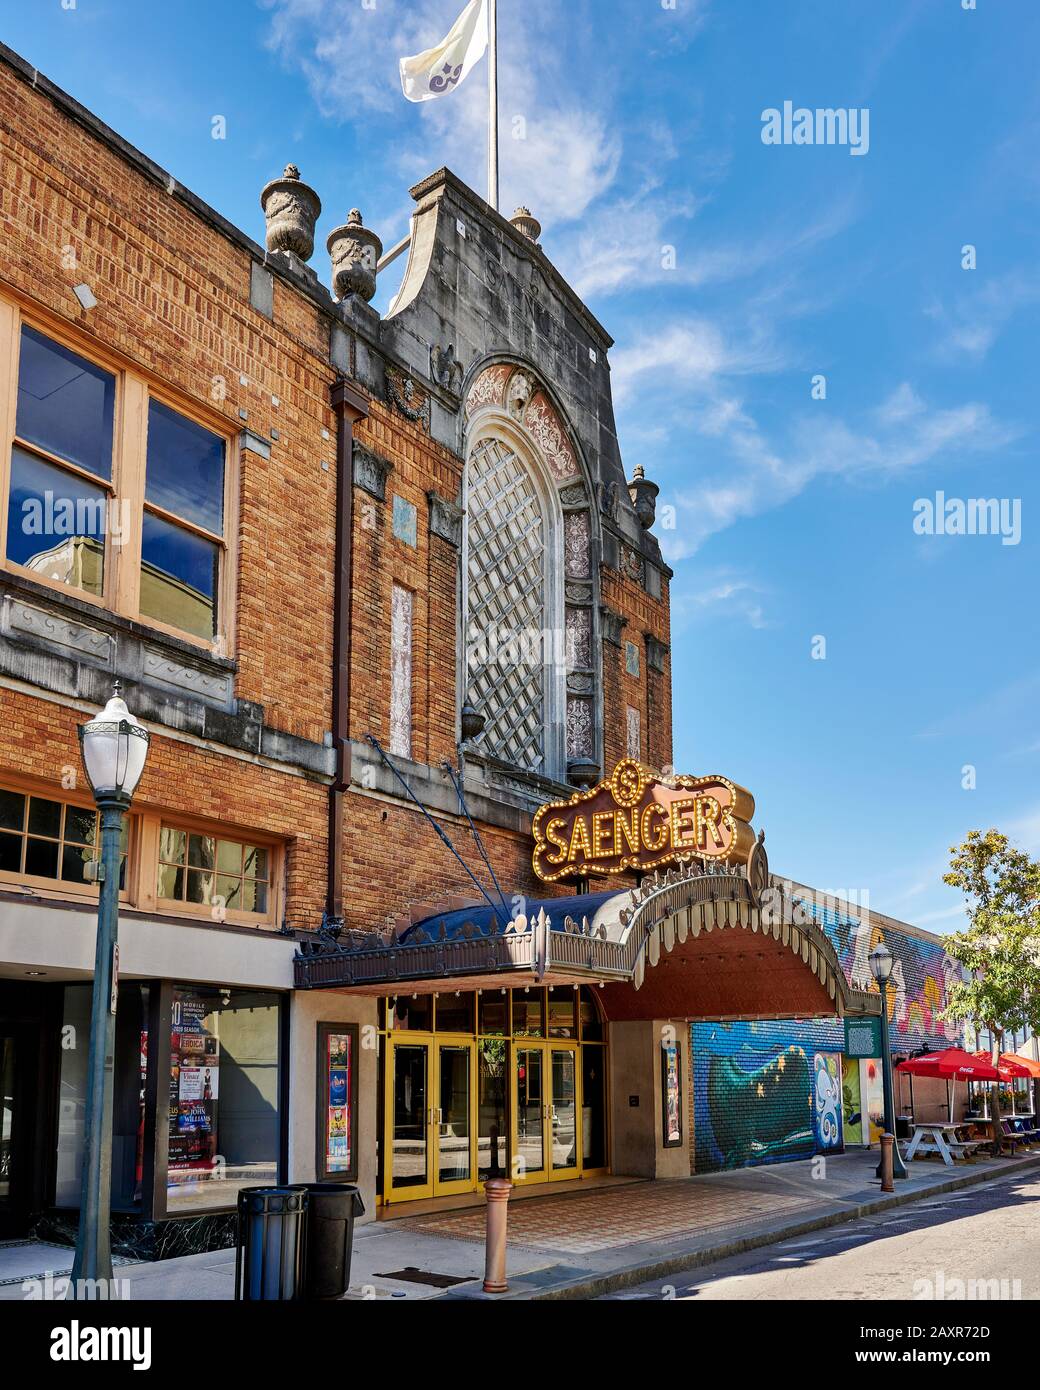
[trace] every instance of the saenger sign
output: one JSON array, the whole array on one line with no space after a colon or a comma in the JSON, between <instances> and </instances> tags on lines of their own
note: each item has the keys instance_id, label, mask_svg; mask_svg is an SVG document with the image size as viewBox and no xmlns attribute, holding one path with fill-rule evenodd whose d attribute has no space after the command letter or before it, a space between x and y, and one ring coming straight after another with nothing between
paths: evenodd
<instances>
[{"instance_id":1,"label":"saenger sign","mask_svg":"<svg viewBox=\"0 0 1040 1390\"><path fill-rule=\"evenodd\" d=\"M755 802L750 792L722 776L661 776L632 758L617 763L610 777L588 791L576 792L568 801L547 803L535 812L533 867L538 878L551 882L567 877L600 877L630 870L647 871L696 856L744 862L756 840L750 824Z\"/></svg>"}]
</instances>

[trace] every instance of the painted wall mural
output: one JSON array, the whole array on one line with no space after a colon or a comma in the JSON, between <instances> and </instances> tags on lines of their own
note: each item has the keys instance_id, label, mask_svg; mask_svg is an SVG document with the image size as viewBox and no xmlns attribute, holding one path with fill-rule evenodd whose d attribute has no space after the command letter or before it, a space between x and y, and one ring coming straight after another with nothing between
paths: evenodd
<instances>
[{"instance_id":1,"label":"painted wall mural","mask_svg":"<svg viewBox=\"0 0 1040 1390\"><path fill-rule=\"evenodd\" d=\"M843 1041L843 1028L837 1019L771 1022L700 1023L692 1025L696 1170L706 1171L806 1157L818 1150L818 1132L815 1060L817 1053L829 1054L835 1065L833 1073L826 1063L822 1113L828 1114L827 1131L834 1125L838 1131L826 1147L840 1147L840 1113L836 1063Z\"/></svg>"},{"instance_id":2,"label":"painted wall mural","mask_svg":"<svg viewBox=\"0 0 1040 1390\"><path fill-rule=\"evenodd\" d=\"M869 967L869 953L880 941L885 943L894 956L892 977L895 987L889 992L889 1020L893 1053L903 1053L950 1046L960 1040L960 1025L938 1017L946 1004L949 985L959 977L960 967L947 953L940 942L927 941L893 930L886 931L874 921L865 922L805 903L836 949L847 978L853 987L877 992Z\"/></svg>"},{"instance_id":3,"label":"painted wall mural","mask_svg":"<svg viewBox=\"0 0 1040 1390\"><path fill-rule=\"evenodd\" d=\"M815 1119L815 1136L817 1148L824 1152L840 1151L842 1147L842 1118L841 1055L836 1053L815 1052L813 1062Z\"/></svg>"},{"instance_id":4,"label":"painted wall mural","mask_svg":"<svg viewBox=\"0 0 1040 1390\"><path fill-rule=\"evenodd\" d=\"M843 1058L844 1024L840 1018L751 1022L709 1022L691 1024L694 1078L693 1104L696 1171L700 1172L801 1158L877 1139L881 1129L882 1101L880 1066L876 1061L850 1062ZM807 904L835 947L849 982L856 988L876 990L868 965L869 951L883 940L895 958L893 973L896 985L889 998L890 1038L895 1055L948 1046L959 1040L958 1026L939 1019L949 988L959 969L937 941L932 943Z\"/></svg>"},{"instance_id":5,"label":"painted wall mural","mask_svg":"<svg viewBox=\"0 0 1040 1390\"><path fill-rule=\"evenodd\" d=\"M846 1144L858 1145L863 1143L863 1119L861 1101L860 1060L842 1056L842 1067L843 1130Z\"/></svg>"}]
</instances>

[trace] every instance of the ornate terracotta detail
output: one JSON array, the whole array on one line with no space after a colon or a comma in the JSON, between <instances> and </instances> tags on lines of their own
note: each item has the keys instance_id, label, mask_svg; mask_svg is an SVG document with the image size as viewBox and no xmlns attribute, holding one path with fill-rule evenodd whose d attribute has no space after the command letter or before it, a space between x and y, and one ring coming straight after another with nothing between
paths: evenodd
<instances>
[{"instance_id":1,"label":"ornate terracotta detail","mask_svg":"<svg viewBox=\"0 0 1040 1390\"><path fill-rule=\"evenodd\" d=\"M346 223L334 229L328 237L327 246L332 262L334 293L343 300L353 293L368 301L375 295L377 266L383 250L381 239L371 230L364 227L360 211L355 208L350 211Z\"/></svg>"},{"instance_id":2,"label":"ornate terracotta detail","mask_svg":"<svg viewBox=\"0 0 1040 1390\"><path fill-rule=\"evenodd\" d=\"M590 554L589 515L587 511L567 512L564 517L564 534L565 572L568 578L587 578L590 574Z\"/></svg>"},{"instance_id":3,"label":"ornate terracotta detail","mask_svg":"<svg viewBox=\"0 0 1040 1390\"><path fill-rule=\"evenodd\" d=\"M508 365L498 364L486 368L477 378L471 387L466 400L465 410L467 418L476 410L487 405L502 405L504 398L505 388L512 369Z\"/></svg>"},{"instance_id":4,"label":"ornate terracotta detail","mask_svg":"<svg viewBox=\"0 0 1040 1390\"><path fill-rule=\"evenodd\" d=\"M456 358L454 345L450 344L445 349L436 344L430 349L431 373L434 380L454 395L459 395L464 377L464 370L460 361Z\"/></svg>"},{"instance_id":5,"label":"ornate terracotta detail","mask_svg":"<svg viewBox=\"0 0 1040 1390\"><path fill-rule=\"evenodd\" d=\"M313 253L315 223L321 211L321 203L315 191L300 180L299 168L288 163L281 178L270 181L261 192L260 200L266 221L266 246L270 252L290 252L306 262Z\"/></svg>"},{"instance_id":6,"label":"ornate terracotta detail","mask_svg":"<svg viewBox=\"0 0 1040 1390\"><path fill-rule=\"evenodd\" d=\"M578 471L577 462L558 415L542 391L536 391L523 415L523 422L539 446L554 477L559 481L573 477Z\"/></svg>"},{"instance_id":7,"label":"ornate terracotta detail","mask_svg":"<svg viewBox=\"0 0 1040 1390\"><path fill-rule=\"evenodd\" d=\"M531 400L535 390L533 379L525 370L518 369L513 374L509 382L506 397L506 406L510 415L518 421L523 421L526 408Z\"/></svg>"},{"instance_id":8,"label":"ornate terracotta detail","mask_svg":"<svg viewBox=\"0 0 1040 1390\"><path fill-rule=\"evenodd\" d=\"M393 365L387 364L385 371L388 400L404 417L421 425L428 433L430 421L430 404L429 395L409 376Z\"/></svg>"}]
</instances>

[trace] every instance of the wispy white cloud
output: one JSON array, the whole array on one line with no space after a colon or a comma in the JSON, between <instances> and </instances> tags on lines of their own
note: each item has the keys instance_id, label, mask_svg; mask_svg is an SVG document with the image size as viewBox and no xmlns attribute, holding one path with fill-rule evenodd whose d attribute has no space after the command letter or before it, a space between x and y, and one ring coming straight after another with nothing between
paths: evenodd
<instances>
[{"instance_id":1,"label":"wispy white cloud","mask_svg":"<svg viewBox=\"0 0 1040 1390\"><path fill-rule=\"evenodd\" d=\"M671 595L671 613L673 632L681 632L691 625L719 620L744 623L754 629L762 629L771 626L765 611L766 590L750 577L734 572L722 572L716 574L714 583L708 587L689 589L682 585L673 587Z\"/></svg>"},{"instance_id":2,"label":"wispy white cloud","mask_svg":"<svg viewBox=\"0 0 1040 1390\"><path fill-rule=\"evenodd\" d=\"M363 8L358 0L260 0L271 13L268 46L305 77L312 99L326 119L356 122L378 117L401 132L399 168L411 180L446 164L476 189L485 187L487 98L483 67L446 99L410 106L401 95L398 73L399 57L422 50L443 37L462 8L461 0L380 0L375 8ZM609 83L600 84L593 94L568 78L559 7L548 0L528 0L521 16L502 6L499 18L502 208L529 202L543 221L560 223L577 218L614 183L622 153L621 124L613 119ZM568 40L581 39L572 17ZM556 43L545 42L547 31L555 33Z\"/></svg>"},{"instance_id":3,"label":"wispy white cloud","mask_svg":"<svg viewBox=\"0 0 1040 1390\"><path fill-rule=\"evenodd\" d=\"M1034 307L1040 300L1040 276L1033 271L1017 271L984 281L981 288L968 290L952 304L935 299L926 306L924 313L937 324L940 334L936 347L937 355L944 360L967 360L977 362L985 358L1010 320L1021 310ZM964 272L967 281L972 272Z\"/></svg>"}]
</instances>

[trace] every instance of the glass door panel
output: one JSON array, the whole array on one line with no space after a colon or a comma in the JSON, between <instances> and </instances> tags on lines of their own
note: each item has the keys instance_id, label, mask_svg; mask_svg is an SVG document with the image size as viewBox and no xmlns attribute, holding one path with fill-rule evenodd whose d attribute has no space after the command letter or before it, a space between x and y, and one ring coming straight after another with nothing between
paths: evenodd
<instances>
[{"instance_id":1,"label":"glass door panel","mask_svg":"<svg viewBox=\"0 0 1040 1390\"><path fill-rule=\"evenodd\" d=\"M579 1170L577 1108L576 1053L574 1049L551 1048L551 1101L549 1112L551 1131L551 1177L575 1177Z\"/></svg>"},{"instance_id":2,"label":"glass door panel","mask_svg":"<svg viewBox=\"0 0 1040 1390\"><path fill-rule=\"evenodd\" d=\"M491 1177L508 1177L507 1087L508 1083L507 1057L508 1045L505 1038L481 1038L477 1048L478 1078L478 1174L481 1181Z\"/></svg>"},{"instance_id":3,"label":"glass door panel","mask_svg":"<svg viewBox=\"0 0 1040 1390\"><path fill-rule=\"evenodd\" d=\"M0 1199L10 1199L11 1193L14 1128L15 1090L15 1038L9 1035L0 1036Z\"/></svg>"},{"instance_id":4,"label":"glass door panel","mask_svg":"<svg viewBox=\"0 0 1040 1390\"><path fill-rule=\"evenodd\" d=\"M517 1046L515 1050L514 1078L516 1090L516 1103L514 1109L517 1123L515 1181L529 1181L535 1178L544 1178L546 1170L546 1148L545 1141L546 1103L544 1085L542 1048Z\"/></svg>"},{"instance_id":5,"label":"glass door panel","mask_svg":"<svg viewBox=\"0 0 1040 1390\"><path fill-rule=\"evenodd\" d=\"M606 1104L605 1081L605 1047L587 1044L582 1050L582 1170L606 1168Z\"/></svg>"},{"instance_id":6,"label":"glass door panel","mask_svg":"<svg viewBox=\"0 0 1040 1390\"><path fill-rule=\"evenodd\" d=\"M430 1167L429 1046L423 1043L392 1043L390 1047L387 1106L390 1117L389 1174L390 1195L398 1193L412 1197L429 1195L432 1189Z\"/></svg>"},{"instance_id":7,"label":"glass door panel","mask_svg":"<svg viewBox=\"0 0 1040 1390\"><path fill-rule=\"evenodd\" d=\"M469 1042L456 1044L438 1044L438 1108L435 1116L437 1153L435 1191L458 1190L458 1183L468 1188L473 1184L472 1123L472 1108L473 1098L472 1075L473 1047Z\"/></svg>"}]
</instances>

